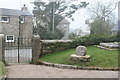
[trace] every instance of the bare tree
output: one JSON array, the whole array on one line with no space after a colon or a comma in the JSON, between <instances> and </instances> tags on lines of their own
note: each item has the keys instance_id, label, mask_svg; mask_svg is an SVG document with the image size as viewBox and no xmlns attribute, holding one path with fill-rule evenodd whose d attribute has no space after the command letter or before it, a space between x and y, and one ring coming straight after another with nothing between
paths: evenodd
<instances>
[{"instance_id":1,"label":"bare tree","mask_svg":"<svg viewBox=\"0 0 120 80\"><path fill-rule=\"evenodd\" d=\"M91 13L92 14L91 17L93 21L92 25L91 26L91 30L93 34L94 32L94 34L98 32L99 31L100 32L101 30L101 34L104 34L106 35L111 32L109 31L112 29L110 29L113 25L114 24L113 21L115 20L114 11L116 9L117 5L117 3L113 2L104 3L103 5L103 3L98 1L95 6L89 8L89 10ZM100 30L97 30L98 29Z\"/></svg>"}]
</instances>

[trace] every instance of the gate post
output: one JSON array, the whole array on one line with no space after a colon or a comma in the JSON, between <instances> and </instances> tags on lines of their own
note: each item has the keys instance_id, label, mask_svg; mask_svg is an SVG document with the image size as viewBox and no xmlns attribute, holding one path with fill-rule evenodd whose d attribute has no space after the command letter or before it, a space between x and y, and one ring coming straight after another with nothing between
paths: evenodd
<instances>
[{"instance_id":1,"label":"gate post","mask_svg":"<svg viewBox=\"0 0 120 80\"><path fill-rule=\"evenodd\" d=\"M0 61L4 62L4 42L5 44L4 38L4 34L0 34Z\"/></svg>"},{"instance_id":2,"label":"gate post","mask_svg":"<svg viewBox=\"0 0 120 80\"><path fill-rule=\"evenodd\" d=\"M42 48L41 44L41 40L39 35L34 35L32 39L32 61L34 62L38 59L41 54L41 48Z\"/></svg>"}]
</instances>

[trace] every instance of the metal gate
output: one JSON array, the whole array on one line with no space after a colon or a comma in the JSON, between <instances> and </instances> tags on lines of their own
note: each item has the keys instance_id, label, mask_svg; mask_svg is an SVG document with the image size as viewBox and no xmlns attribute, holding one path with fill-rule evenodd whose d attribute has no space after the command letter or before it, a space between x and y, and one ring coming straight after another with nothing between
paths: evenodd
<instances>
[{"instance_id":1,"label":"metal gate","mask_svg":"<svg viewBox=\"0 0 120 80\"><path fill-rule=\"evenodd\" d=\"M5 43L5 51L4 49L5 53L5 61L8 63L29 63L31 61L32 57L32 53L31 42L31 38L14 38L13 40L9 40L5 39L6 40Z\"/></svg>"}]
</instances>

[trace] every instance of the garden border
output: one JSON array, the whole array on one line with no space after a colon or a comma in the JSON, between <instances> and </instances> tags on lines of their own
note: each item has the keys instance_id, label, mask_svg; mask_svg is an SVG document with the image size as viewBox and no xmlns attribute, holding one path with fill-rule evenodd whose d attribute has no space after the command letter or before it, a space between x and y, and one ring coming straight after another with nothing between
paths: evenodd
<instances>
[{"instance_id":1,"label":"garden border","mask_svg":"<svg viewBox=\"0 0 120 80\"><path fill-rule=\"evenodd\" d=\"M120 68L118 67L119 68L115 67L117 68L110 67L112 68L108 68L96 67L82 67L70 65L62 64L58 64L46 62L37 61L36 65L42 65L54 67L61 68L70 69L74 69L87 70L93 70L106 71L120 71Z\"/></svg>"},{"instance_id":2,"label":"garden border","mask_svg":"<svg viewBox=\"0 0 120 80\"><path fill-rule=\"evenodd\" d=\"M1 75L0 80L6 80L7 76L5 75L3 76L2 77Z\"/></svg>"},{"instance_id":3,"label":"garden border","mask_svg":"<svg viewBox=\"0 0 120 80\"><path fill-rule=\"evenodd\" d=\"M101 49L102 49L111 51L116 50L118 49L113 49L104 47L97 45L94 46Z\"/></svg>"}]
</instances>

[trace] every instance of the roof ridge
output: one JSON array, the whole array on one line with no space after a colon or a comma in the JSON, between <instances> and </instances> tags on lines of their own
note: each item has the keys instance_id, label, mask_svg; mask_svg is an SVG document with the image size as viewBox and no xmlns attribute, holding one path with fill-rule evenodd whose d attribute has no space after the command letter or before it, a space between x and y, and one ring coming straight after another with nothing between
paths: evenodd
<instances>
[{"instance_id":1,"label":"roof ridge","mask_svg":"<svg viewBox=\"0 0 120 80\"><path fill-rule=\"evenodd\" d=\"M22 11L18 9L13 9L5 8L0 8L1 9L11 10L15 10Z\"/></svg>"},{"instance_id":2,"label":"roof ridge","mask_svg":"<svg viewBox=\"0 0 120 80\"><path fill-rule=\"evenodd\" d=\"M24 12L20 10L14 9L2 8L0 8L1 11L2 9L2 13L0 15L16 15L14 16L19 15L33 15L29 12Z\"/></svg>"}]
</instances>

